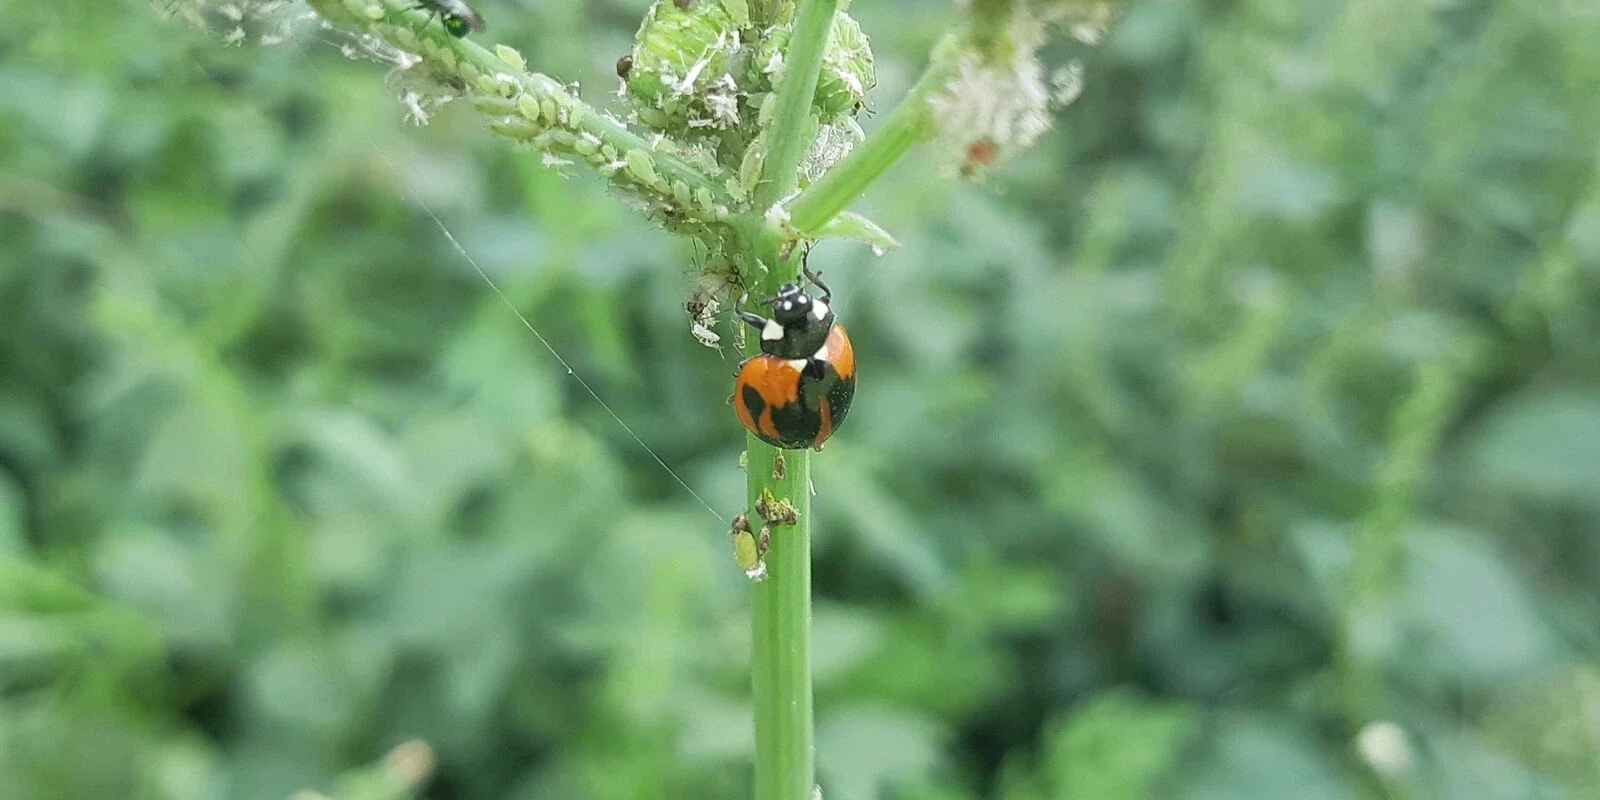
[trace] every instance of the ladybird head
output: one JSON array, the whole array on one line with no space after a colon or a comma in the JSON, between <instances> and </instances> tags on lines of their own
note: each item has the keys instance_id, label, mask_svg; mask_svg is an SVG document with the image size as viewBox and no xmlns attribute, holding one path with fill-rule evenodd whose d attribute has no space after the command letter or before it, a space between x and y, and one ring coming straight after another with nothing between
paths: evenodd
<instances>
[{"instance_id":1,"label":"ladybird head","mask_svg":"<svg viewBox=\"0 0 1600 800\"><path fill-rule=\"evenodd\" d=\"M826 316L826 306L812 300L797 284L789 283L781 286L777 295L766 302L772 307L774 318L786 328L796 327L801 328L806 327L814 315L814 309L820 307Z\"/></svg>"},{"instance_id":2,"label":"ladybird head","mask_svg":"<svg viewBox=\"0 0 1600 800\"><path fill-rule=\"evenodd\" d=\"M781 286L776 296L762 302L772 308L772 319L762 331L762 351L785 358L805 358L816 352L823 344L836 319L832 310L822 299L812 299L798 284L789 283Z\"/></svg>"}]
</instances>

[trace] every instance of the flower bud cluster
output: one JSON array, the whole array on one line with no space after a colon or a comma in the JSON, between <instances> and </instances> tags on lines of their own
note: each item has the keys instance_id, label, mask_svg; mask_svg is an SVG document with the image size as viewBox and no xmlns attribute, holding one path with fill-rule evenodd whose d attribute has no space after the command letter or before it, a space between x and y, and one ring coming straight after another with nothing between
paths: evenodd
<instances>
[{"instance_id":1,"label":"flower bud cluster","mask_svg":"<svg viewBox=\"0 0 1600 800\"><path fill-rule=\"evenodd\" d=\"M1053 112L1075 100L1082 90L1082 66L1075 61L1047 74L1039 53L1056 27L1064 27L1072 38L1085 45L1098 44L1113 12L1105 0L1019 0L1011 3L989 2L973 5L975 36L955 57L954 73L943 89L929 100L940 137L964 174L972 175L1008 154L1032 146L1051 125Z\"/></svg>"},{"instance_id":2,"label":"flower bud cluster","mask_svg":"<svg viewBox=\"0 0 1600 800\"><path fill-rule=\"evenodd\" d=\"M781 26L762 32L752 29L744 0L656 0L638 31L625 80L627 95L635 101L641 123L667 133L706 128L726 130L740 127L744 114L772 92L783 73L789 28ZM849 15L840 12L834 19L832 35L813 103L824 125L858 112L873 81L873 62L867 38Z\"/></svg>"},{"instance_id":3,"label":"flower bud cluster","mask_svg":"<svg viewBox=\"0 0 1600 800\"><path fill-rule=\"evenodd\" d=\"M791 31L784 22L763 31L753 27L744 0L656 0L638 31L633 49L623 60L624 95L631 100L639 123L680 140L709 139L717 143L722 164L741 175L726 186L735 199L747 198L764 156L765 142L760 138L742 139L767 120L776 88L786 72L784 57ZM874 66L868 40L855 21L843 12L836 15L813 102L818 124L817 136L801 172L808 181L845 156L862 135L852 118L865 108L866 94L874 85ZM739 148L728 148L728 134L741 144Z\"/></svg>"}]
</instances>

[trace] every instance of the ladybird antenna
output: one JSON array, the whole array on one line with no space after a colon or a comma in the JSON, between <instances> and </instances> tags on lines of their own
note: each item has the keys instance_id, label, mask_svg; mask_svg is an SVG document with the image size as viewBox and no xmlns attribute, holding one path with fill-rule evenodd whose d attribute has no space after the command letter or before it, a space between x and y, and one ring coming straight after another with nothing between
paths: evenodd
<instances>
[{"instance_id":1,"label":"ladybird antenna","mask_svg":"<svg viewBox=\"0 0 1600 800\"><path fill-rule=\"evenodd\" d=\"M503 303L567 373L640 447L692 497L723 525L729 524L728 520L691 487L685 479L676 471L618 414L537 329L459 241L411 183L403 171L394 168L377 144L371 132L361 131L371 146L370 152L384 161L409 196L427 215L452 247L489 287ZM297 49L297 54L317 75L325 87L328 82L321 69L306 53L304 49Z\"/></svg>"}]
</instances>

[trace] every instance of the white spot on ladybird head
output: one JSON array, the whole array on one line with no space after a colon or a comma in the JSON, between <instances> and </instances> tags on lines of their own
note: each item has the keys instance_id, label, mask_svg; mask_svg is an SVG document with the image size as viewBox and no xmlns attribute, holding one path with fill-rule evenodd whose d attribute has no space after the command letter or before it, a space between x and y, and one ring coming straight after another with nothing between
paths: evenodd
<instances>
[{"instance_id":1,"label":"white spot on ladybird head","mask_svg":"<svg viewBox=\"0 0 1600 800\"><path fill-rule=\"evenodd\" d=\"M793 309L794 305L793 301L784 301L780 306L783 311L789 311Z\"/></svg>"},{"instance_id":2,"label":"white spot on ladybird head","mask_svg":"<svg viewBox=\"0 0 1600 800\"><path fill-rule=\"evenodd\" d=\"M763 328L762 337L762 341L774 341L781 340L785 334L785 330L783 326L775 320L769 318Z\"/></svg>"},{"instance_id":3,"label":"white spot on ladybird head","mask_svg":"<svg viewBox=\"0 0 1600 800\"><path fill-rule=\"evenodd\" d=\"M822 320L827 316L829 309L825 302L819 300L814 303L813 309L813 313L817 320Z\"/></svg>"}]
</instances>

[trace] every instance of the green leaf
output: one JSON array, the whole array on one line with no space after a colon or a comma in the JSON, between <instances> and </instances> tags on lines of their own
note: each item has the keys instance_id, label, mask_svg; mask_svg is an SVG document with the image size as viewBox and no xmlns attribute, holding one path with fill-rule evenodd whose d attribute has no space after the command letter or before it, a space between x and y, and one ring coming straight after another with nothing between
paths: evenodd
<instances>
[{"instance_id":1,"label":"green leaf","mask_svg":"<svg viewBox=\"0 0 1600 800\"><path fill-rule=\"evenodd\" d=\"M856 213L847 211L840 213L813 235L817 239L841 239L853 241L870 246L875 254L880 256L891 250L899 249L900 243L886 231L868 218Z\"/></svg>"},{"instance_id":2,"label":"green leaf","mask_svg":"<svg viewBox=\"0 0 1600 800\"><path fill-rule=\"evenodd\" d=\"M1437 762L1435 796L1459 800L1500 800L1504 798L1565 798L1579 795L1547 778L1536 774L1506 754L1491 748L1468 731L1449 730L1429 738L1429 753Z\"/></svg>"},{"instance_id":3,"label":"green leaf","mask_svg":"<svg viewBox=\"0 0 1600 800\"><path fill-rule=\"evenodd\" d=\"M223 577L210 569L202 554L191 550L166 530L153 526L130 523L114 527L94 554L92 564L98 586L115 601L157 620L176 644L223 646L231 634L233 590Z\"/></svg>"},{"instance_id":4,"label":"green leaf","mask_svg":"<svg viewBox=\"0 0 1600 800\"><path fill-rule=\"evenodd\" d=\"M933 720L913 712L878 706L863 705L841 709L825 716L817 727L818 764L824 797L865 800L893 796L897 786L929 774L940 761L941 740L945 732Z\"/></svg>"},{"instance_id":5,"label":"green leaf","mask_svg":"<svg viewBox=\"0 0 1600 800\"><path fill-rule=\"evenodd\" d=\"M1570 501L1600 506L1600 394L1578 389L1562 389L1521 398L1496 411L1483 425L1469 449L1468 465L1475 479L1486 486L1537 499Z\"/></svg>"},{"instance_id":6,"label":"green leaf","mask_svg":"<svg viewBox=\"0 0 1600 800\"><path fill-rule=\"evenodd\" d=\"M81 651L83 645L66 625L50 618L27 615L0 614L0 689L7 688L14 682L31 682L59 672L61 665Z\"/></svg>"},{"instance_id":7,"label":"green leaf","mask_svg":"<svg viewBox=\"0 0 1600 800\"><path fill-rule=\"evenodd\" d=\"M1325 759L1318 751L1311 731L1285 719L1245 714L1224 714L1213 722L1199 766L1183 790L1172 796L1189 800L1355 800L1360 796Z\"/></svg>"},{"instance_id":8,"label":"green leaf","mask_svg":"<svg viewBox=\"0 0 1600 800\"><path fill-rule=\"evenodd\" d=\"M881 646L884 635L884 626L876 615L844 605L819 602L813 608L813 644L812 667L813 681L820 685L854 668L871 655Z\"/></svg>"},{"instance_id":9,"label":"green leaf","mask_svg":"<svg viewBox=\"0 0 1600 800\"><path fill-rule=\"evenodd\" d=\"M312 736L331 735L359 706L360 698L353 696L343 666L334 654L315 645L288 643L271 649L253 667L249 685L252 709L257 723L280 724Z\"/></svg>"},{"instance_id":10,"label":"green leaf","mask_svg":"<svg viewBox=\"0 0 1600 800\"><path fill-rule=\"evenodd\" d=\"M1095 695L1084 707L1060 721L1051 737L1044 768L1046 782L1054 788L1051 797L1109 800L1135 800L1160 795L1156 790L1177 764L1183 750L1197 733L1198 723L1194 711L1185 705L1152 701L1126 690L1116 690Z\"/></svg>"},{"instance_id":11,"label":"green leaf","mask_svg":"<svg viewBox=\"0 0 1600 800\"><path fill-rule=\"evenodd\" d=\"M0 558L7 558L19 555L25 550L25 499L14 483L0 473Z\"/></svg>"},{"instance_id":12,"label":"green leaf","mask_svg":"<svg viewBox=\"0 0 1600 800\"><path fill-rule=\"evenodd\" d=\"M1471 531L1442 527L1428 527L1407 532L1408 557L1407 603L1413 628L1420 636L1421 659L1415 652L1402 655L1410 670L1428 669L1452 677L1472 680L1515 679L1554 656L1552 634L1535 609L1530 592L1483 535Z\"/></svg>"}]
</instances>

